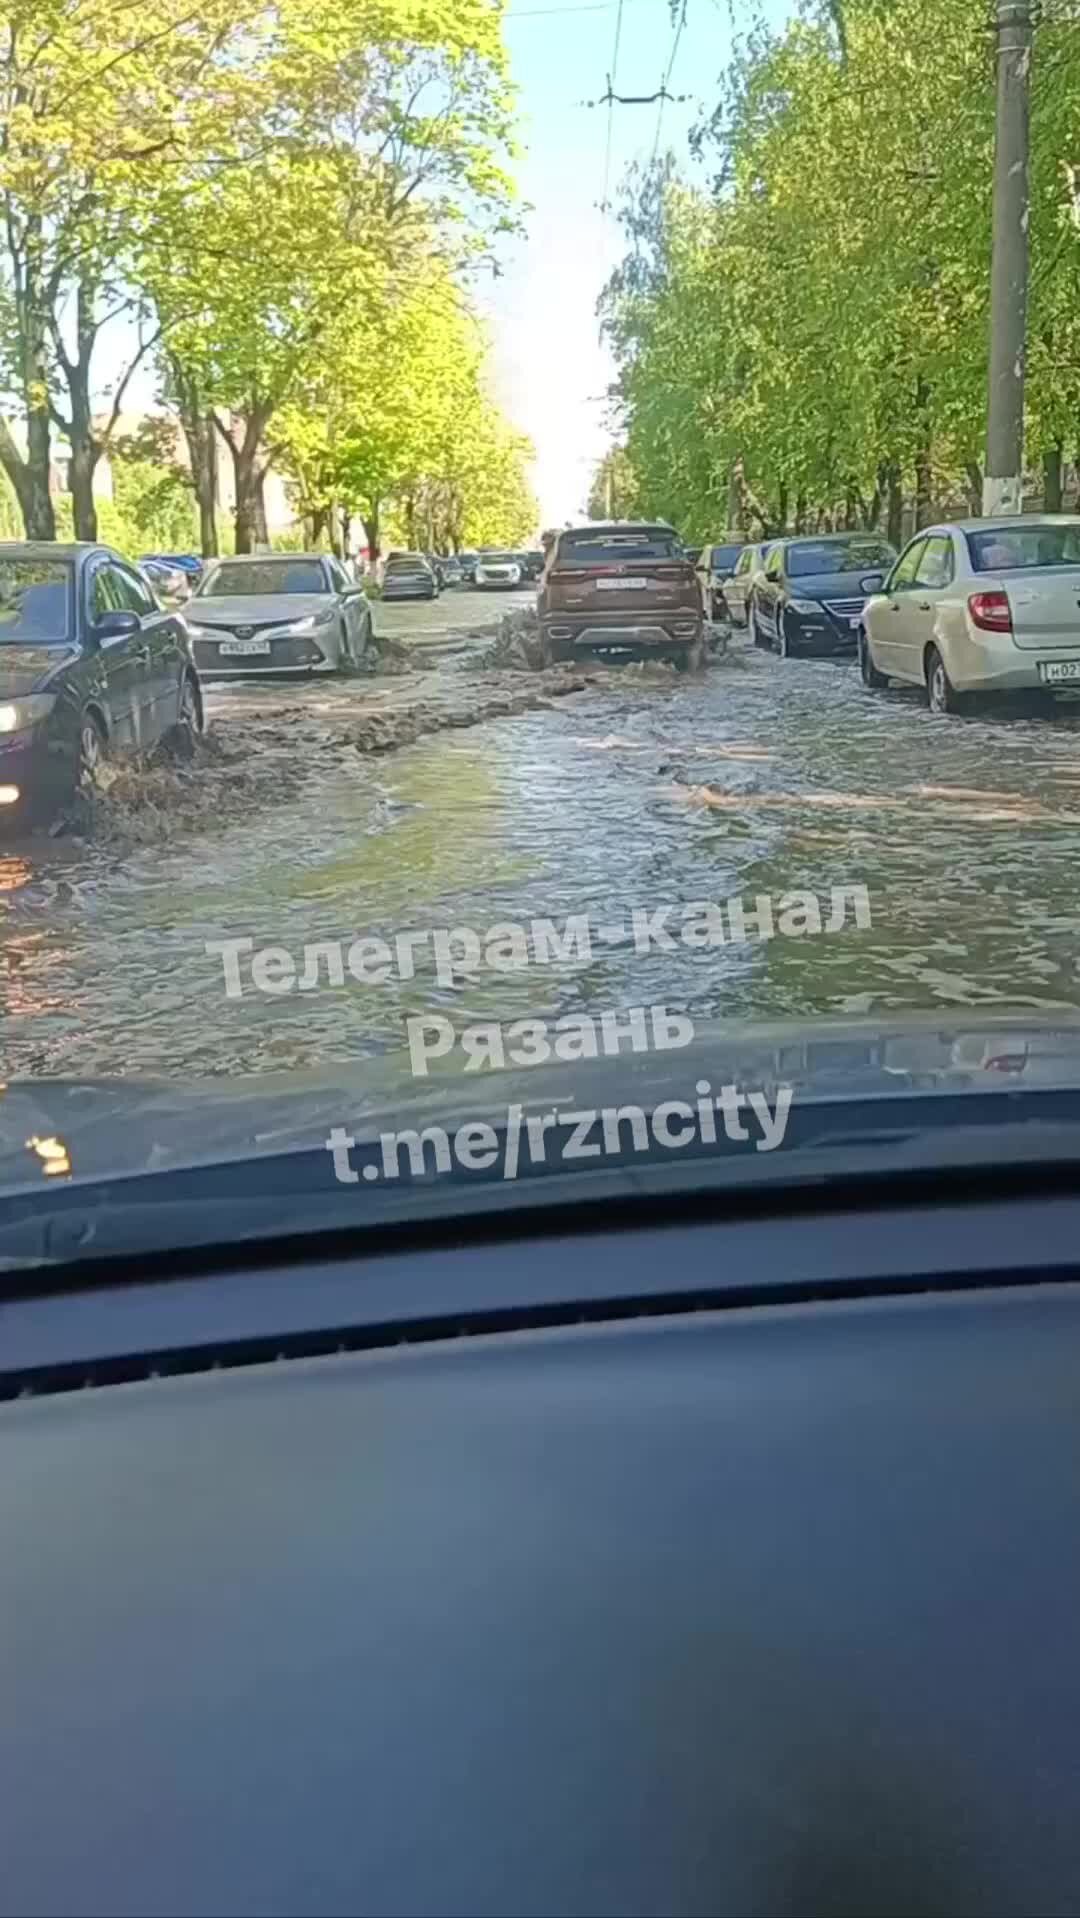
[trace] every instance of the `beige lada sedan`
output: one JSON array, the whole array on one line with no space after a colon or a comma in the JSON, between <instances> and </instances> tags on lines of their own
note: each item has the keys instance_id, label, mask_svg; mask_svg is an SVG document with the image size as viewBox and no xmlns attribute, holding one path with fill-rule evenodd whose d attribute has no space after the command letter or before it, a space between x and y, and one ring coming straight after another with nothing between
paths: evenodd
<instances>
[{"instance_id":1,"label":"beige lada sedan","mask_svg":"<svg viewBox=\"0 0 1080 1918\"><path fill-rule=\"evenodd\" d=\"M942 714L960 710L966 695L1042 690L1049 695L1080 691L1080 516L1044 515L1036 517L966 520L923 528L904 548L880 590L865 603L858 638L859 665L866 687L882 690L892 681L922 687L931 711Z\"/></svg>"}]
</instances>

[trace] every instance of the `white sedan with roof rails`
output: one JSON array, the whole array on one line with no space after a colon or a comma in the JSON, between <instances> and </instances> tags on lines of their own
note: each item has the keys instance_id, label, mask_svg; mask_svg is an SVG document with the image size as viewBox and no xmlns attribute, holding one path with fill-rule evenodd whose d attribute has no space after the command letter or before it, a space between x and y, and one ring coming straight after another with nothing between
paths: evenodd
<instances>
[{"instance_id":1,"label":"white sedan with roof rails","mask_svg":"<svg viewBox=\"0 0 1080 1918\"><path fill-rule=\"evenodd\" d=\"M881 589L866 602L858 638L860 669L866 686L880 690L893 680L923 688L931 711L948 714L961 708L965 695L1041 691L1050 694L1080 691L1080 516L1042 515L1019 518L973 519L923 528L904 548Z\"/></svg>"}]
</instances>

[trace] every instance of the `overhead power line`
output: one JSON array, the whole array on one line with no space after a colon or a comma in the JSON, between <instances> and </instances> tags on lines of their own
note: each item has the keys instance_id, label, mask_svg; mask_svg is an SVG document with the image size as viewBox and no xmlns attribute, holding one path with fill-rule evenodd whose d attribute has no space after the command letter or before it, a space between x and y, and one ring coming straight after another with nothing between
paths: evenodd
<instances>
[{"instance_id":1,"label":"overhead power line","mask_svg":"<svg viewBox=\"0 0 1080 1918\"><path fill-rule=\"evenodd\" d=\"M667 99L671 97L668 91L668 84L672 76L680 41L687 20L688 0L682 0L680 11L674 34L670 57L660 92L659 98L660 102L650 164L654 164L658 153L665 104Z\"/></svg>"},{"instance_id":2,"label":"overhead power line","mask_svg":"<svg viewBox=\"0 0 1080 1918\"><path fill-rule=\"evenodd\" d=\"M613 89L616 82L623 12L623 0L618 0L611 67L607 83L608 105L603 180L600 209L605 214L609 207L608 197L612 143L613 113L615 98Z\"/></svg>"}]
</instances>

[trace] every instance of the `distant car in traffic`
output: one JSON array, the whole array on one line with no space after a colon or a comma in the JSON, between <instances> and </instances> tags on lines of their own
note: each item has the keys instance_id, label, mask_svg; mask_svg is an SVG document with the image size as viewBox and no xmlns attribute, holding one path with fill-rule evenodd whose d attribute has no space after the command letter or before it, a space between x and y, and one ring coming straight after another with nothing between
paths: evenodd
<instances>
[{"instance_id":1,"label":"distant car in traffic","mask_svg":"<svg viewBox=\"0 0 1080 1918\"><path fill-rule=\"evenodd\" d=\"M138 562L138 569L150 586L160 597L182 602L189 598L193 589L193 577L187 570L172 563L154 559L146 559Z\"/></svg>"},{"instance_id":2,"label":"distant car in traffic","mask_svg":"<svg viewBox=\"0 0 1080 1918\"><path fill-rule=\"evenodd\" d=\"M697 669L704 659L704 622L698 580L675 531L664 522L591 523L559 532L537 596L541 628L553 659L567 659L579 652L614 650L669 659L681 670Z\"/></svg>"},{"instance_id":3,"label":"distant car in traffic","mask_svg":"<svg viewBox=\"0 0 1080 1918\"><path fill-rule=\"evenodd\" d=\"M200 673L218 680L268 674L288 676L355 672L372 639L372 619L366 596L334 556L324 553L237 556L211 562L185 610Z\"/></svg>"},{"instance_id":4,"label":"distant car in traffic","mask_svg":"<svg viewBox=\"0 0 1080 1918\"><path fill-rule=\"evenodd\" d=\"M163 608L136 567L101 544L0 543L0 825L9 827L48 820L93 776L105 758L145 754L167 739L187 756L203 726L202 695L184 616Z\"/></svg>"},{"instance_id":5,"label":"distant car in traffic","mask_svg":"<svg viewBox=\"0 0 1080 1918\"><path fill-rule=\"evenodd\" d=\"M722 620L730 617L725 594L726 584L733 576L744 545L743 540L735 540L707 545L701 548L695 563L701 590L703 606L707 617L712 620Z\"/></svg>"},{"instance_id":6,"label":"distant car in traffic","mask_svg":"<svg viewBox=\"0 0 1080 1918\"><path fill-rule=\"evenodd\" d=\"M402 599L436 599L439 590L435 574L425 556L419 553L399 553L388 556L383 573L381 592L383 600Z\"/></svg>"},{"instance_id":7,"label":"distant car in traffic","mask_svg":"<svg viewBox=\"0 0 1080 1918\"><path fill-rule=\"evenodd\" d=\"M944 714L959 710L966 694L1041 692L1051 695L1080 691L1080 516L1045 515L1026 518L971 519L924 528L905 547L880 589L864 606L859 635L859 658L864 683L877 689L892 680L922 687L932 712Z\"/></svg>"},{"instance_id":8,"label":"distant car in traffic","mask_svg":"<svg viewBox=\"0 0 1080 1918\"><path fill-rule=\"evenodd\" d=\"M502 588L506 589L520 586L524 580L524 569L520 556L510 552L481 552L478 558L473 575L474 583L478 589Z\"/></svg>"},{"instance_id":9,"label":"distant car in traffic","mask_svg":"<svg viewBox=\"0 0 1080 1918\"><path fill-rule=\"evenodd\" d=\"M139 563L151 562L180 570L192 581L198 580L205 568L206 563L201 556L190 554L156 553L142 556Z\"/></svg>"},{"instance_id":10,"label":"distant car in traffic","mask_svg":"<svg viewBox=\"0 0 1080 1918\"><path fill-rule=\"evenodd\" d=\"M844 533L783 539L774 544L752 589L749 617L755 645L772 645L781 657L856 653L863 609L869 596L879 590L896 557L895 549L875 533Z\"/></svg>"},{"instance_id":11,"label":"distant car in traffic","mask_svg":"<svg viewBox=\"0 0 1080 1918\"><path fill-rule=\"evenodd\" d=\"M749 625L749 606L754 587L776 542L766 541L743 546L730 576L723 583L724 601L731 624L744 629Z\"/></svg>"}]
</instances>

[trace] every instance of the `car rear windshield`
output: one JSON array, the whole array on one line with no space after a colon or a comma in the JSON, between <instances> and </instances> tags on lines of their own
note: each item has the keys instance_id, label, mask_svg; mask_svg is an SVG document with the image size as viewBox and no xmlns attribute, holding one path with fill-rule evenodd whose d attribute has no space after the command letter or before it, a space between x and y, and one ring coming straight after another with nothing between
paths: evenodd
<instances>
[{"instance_id":1,"label":"car rear windshield","mask_svg":"<svg viewBox=\"0 0 1080 1918\"><path fill-rule=\"evenodd\" d=\"M420 556L399 555L387 562L386 569L387 574L395 572L414 573L429 570L428 562Z\"/></svg>"},{"instance_id":2,"label":"car rear windshield","mask_svg":"<svg viewBox=\"0 0 1080 1918\"><path fill-rule=\"evenodd\" d=\"M71 568L63 562L5 558L0 561L0 644L64 642L71 635Z\"/></svg>"},{"instance_id":3,"label":"car rear windshield","mask_svg":"<svg viewBox=\"0 0 1080 1918\"><path fill-rule=\"evenodd\" d=\"M519 565L521 561L520 556L514 553L486 553L482 556L482 560L485 565Z\"/></svg>"},{"instance_id":4,"label":"car rear windshield","mask_svg":"<svg viewBox=\"0 0 1080 1918\"><path fill-rule=\"evenodd\" d=\"M817 541L789 546L787 570L791 577L861 572L871 569L879 570L892 564L895 554L887 544L876 541L861 540L857 541Z\"/></svg>"},{"instance_id":5,"label":"car rear windshield","mask_svg":"<svg viewBox=\"0 0 1080 1918\"><path fill-rule=\"evenodd\" d=\"M714 545L710 550L710 564L715 569L729 567L733 567L743 549L741 543Z\"/></svg>"},{"instance_id":6,"label":"car rear windshield","mask_svg":"<svg viewBox=\"0 0 1080 1918\"><path fill-rule=\"evenodd\" d=\"M1036 524L1019 528L1010 527L970 533L967 537L973 568L977 573L1080 565L1080 523L1073 525Z\"/></svg>"},{"instance_id":7,"label":"car rear windshield","mask_svg":"<svg viewBox=\"0 0 1080 1918\"><path fill-rule=\"evenodd\" d=\"M671 561L685 558L684 549L675 534L657 529L644 529L625 534L607 533L592 535L588 533L562 538L559 543L557 563L559 569L643 561Z\"/></svg>"},{"instance_id":8,"label":"car rear windshield","mask_svg":"<svg viewBox=\"0 0 1080 1918\"><path fill-rule=\"evenodd\" d=\"M321 565L316 561L291 561L283 559L246 563L224 563L207 574L198 591L198 597L289 595L326 593L329 589Z\"/></svg>"}]
</instances>

